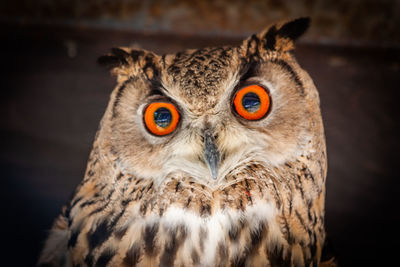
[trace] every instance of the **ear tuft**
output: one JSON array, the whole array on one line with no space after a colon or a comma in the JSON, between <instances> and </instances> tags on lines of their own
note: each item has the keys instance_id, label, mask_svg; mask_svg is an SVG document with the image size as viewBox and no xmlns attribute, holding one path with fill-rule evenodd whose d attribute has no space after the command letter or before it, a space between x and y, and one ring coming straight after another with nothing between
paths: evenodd
<instances>
[{"instance_id":1,"label":"ear tuft","mask_svg":"<svg viewBox=\"0 0 400 267\"><path fill-rule=\"evenodd\" d=\"M302 17L304 18L299 18L289 22L285 23L278 31L278 35L283 38L288 38L294 41L297 39L306 32L309 27L310 23L310 18L308 17Z\"/></svg>"},{"instance_id":2,"label":"ear tuft","mask_svg":"<svg viewBox=\"0 0 400 267\"><path fill-rule=\"evenodd\" d=\"M111 69L111 74L117 76L118 82L120 82L127 79L133 75L145 75L148 80L151 80L159 74L159 66L157 65L158 57L157 55L149 51L136 49L127 47L122 47L120 48L112 48L111 52L98 58L97 62L101 65L105 66Z\"/></svg>"},{"instance_id":3,"label":"ear tuft","mask_svg":"<svg viewBox=\"0 0 400 267\"><path fill-rule=\"evenodd\" d=\"M299 38L308 28L310 24L310 18L306 17L302 18L299 18L285 23L277 24L271 26L258 35L261 40L263 44L263 48L270 51L276 51L285 52L290 51L294 49L294 44L295 40Z\"/></svg>"},{"instance_id":4,"label":"ear tuft","mask_svg":"<svg viewBox=\"0 0 400 267\"><path fill-rule=\"evenodd\" d=\"M124 50L120 48L112 48L110 54L104 55L98 58L97 63L98 61L98 64L112 68L119 67L117 66L123 65L127 65L128 63L129 53Z\"/></svg>"}]
</instances>

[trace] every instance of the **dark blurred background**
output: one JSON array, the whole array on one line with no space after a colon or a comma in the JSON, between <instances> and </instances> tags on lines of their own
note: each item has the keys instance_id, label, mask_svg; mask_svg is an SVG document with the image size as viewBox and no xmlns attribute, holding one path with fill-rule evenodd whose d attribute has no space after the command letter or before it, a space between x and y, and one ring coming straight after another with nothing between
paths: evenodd
<instances>
[{"instance_id":1,"label":"dark blurred background","mask_svg":"<svg viewBox=\"0 0 400 267\"><path fill-rule=\"evenodd\" d=\"M258 0L236 1L221 0L217 1L160 0L147 1L113 0L15 0L0 2L1 44L1 87L0 160L2 173L1 200L3 255L0 266L33 266L52 222L71 193L82 178L93 139L115 81L106 70L96 66L96 58L105 53L112 47L134 45L161 53L175 52L182 49L237 43L251 33L259 31L272 22L302 16L311 16L312 24L310 30L299 42L295 53L300 64L310 73L319 91L327 138L329 165L327 188L326 221L329 238L341 266L400 266L389 262L398 257L399 241L399 176L396 171L399 164L398 123L400 68L400 0L333 1L311 0L294 1Z\"/></svg>"}]
</instances>

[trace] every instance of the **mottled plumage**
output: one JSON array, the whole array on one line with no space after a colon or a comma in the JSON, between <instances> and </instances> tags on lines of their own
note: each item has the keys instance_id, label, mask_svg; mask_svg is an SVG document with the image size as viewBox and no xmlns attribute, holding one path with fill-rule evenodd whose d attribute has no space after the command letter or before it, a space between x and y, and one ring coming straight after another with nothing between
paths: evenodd
<instances>
[{"instance_id":1,"label":"mottled plumage","mask_svg":"<svg viewBox=\"0 0 400 267\"><path fill-rule=\"evenodd\" d=\"M111 63L118 82L97 133L84 178L61 214L56 220L38 263L57 266L318 266L325 237L324 222L324 209L326 166L325 141L317 91L310 77L296 62L290 51L294 48L293 43L308 27L308 19L299 19L288 23L271 26L259 34L250 37L238 46L207 48L160 56L151 52L126 48L113 49L112 53L100 59L101 63ZM248 121L234 112L231 99L238 87L246 83L259 84L268 89L272 104L267 116L261 120ZM181 116L176 130L171 134L159 136L149 133L144 124L143 113L147 104L160 98L175 104ZM210 161L205 152L205 145L219 167L214 175L210 170Z\"/></svg>"}]
</instances>

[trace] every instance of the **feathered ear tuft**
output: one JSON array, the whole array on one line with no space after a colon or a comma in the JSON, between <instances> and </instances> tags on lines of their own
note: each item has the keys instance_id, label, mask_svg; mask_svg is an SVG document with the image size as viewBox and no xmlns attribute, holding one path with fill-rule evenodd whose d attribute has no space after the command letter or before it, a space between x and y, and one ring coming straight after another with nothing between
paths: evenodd
<instances>
[{"instance_id":1,"label":"feathered ear tuft","mask_svg":"<svg viewBox=\"0 0 400 267\"><path fill-rule=\"evenodd\" d=\"M310 19L309 17L305 17L303 18L299 18L284 24L282 26L278 31L278 35L283 38L288 38L292 40L293 41L297 40L298 38L306 32L309 27L310 23Z\"/></svg>"},{"instance_id":2,"label":"feathered ear tuft","mask_svg":"<svg viewBox=\"0 0 400 267\"><path fill-rule=\"evenodd\" d=\"M123 49L119 48L112 48L110 54L104 55L98 58L97 62L101 65L113 68L123 65L128 65L128 57L129 59L130 55L128 52Z\"/></svg>"},{"instance_id":3,"label":"feathered ear tuft","mask_svg":"<svg viewBox=\"0 0 400 267\"><path fill-rule=\"evenodd\" d=\"M116 75L119 82L127 79L132 76L139 75L145 75L147 79L151 80L158 75L159 71L157 63L158 56L151 52L143 50L139 50L128 48L112 48L111 53L102 56L97 59L98 63L111 69L111 74Z\"/></svg>"},{"instance_id":4,"label":"feathered ear tuft","mask_svg":"<svg viewBox=\"0 0 400 267\"><path fill-rule=\"evenodd\" d=\"M260 38L264 44L264 48L271 50L275 50L283 52L293 50L294 48L294 41L298 39L302 35L306 32L310 24L310 18L305 17L303 18L299 18L282 24L274 25L270 27L265 31L261 34Z\"/></svg>"}]
</instances>

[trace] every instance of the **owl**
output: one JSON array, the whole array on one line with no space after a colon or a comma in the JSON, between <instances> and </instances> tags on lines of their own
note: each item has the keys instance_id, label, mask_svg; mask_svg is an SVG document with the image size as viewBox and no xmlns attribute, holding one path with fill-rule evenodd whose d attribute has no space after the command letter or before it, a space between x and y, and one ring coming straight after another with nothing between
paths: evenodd
<instances>
[{"instance_id":1,"label":"owl","mask_svg":"<svg viewBox=\"0 0 400 267\"><path fill-rule=\"evenodd\" d=\"M100 58L99 62L110 65L117 81L95 139L84 178L54 223L39 260L39 265L48 266L320 266L322 249L325 241L324 218L325 185L327 166L325 139L318 94L311 78L298 64L293 55L294 41L306 31L309 25L309 18L300 18L292 21L275 24L245 40L239 45L188 50L174 54L158 55L148 51L129 48L113 48L111 53Z\"/></svg>"}]
</instances>

